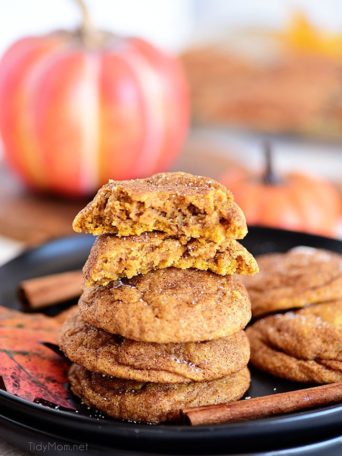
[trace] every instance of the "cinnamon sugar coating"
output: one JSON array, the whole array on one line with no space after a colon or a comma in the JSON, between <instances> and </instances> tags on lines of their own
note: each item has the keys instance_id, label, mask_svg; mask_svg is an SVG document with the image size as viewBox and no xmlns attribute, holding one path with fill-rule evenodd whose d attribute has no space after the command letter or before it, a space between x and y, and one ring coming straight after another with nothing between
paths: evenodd
<instances>
[{"instance_id":1,"label":"cinnamon sugar coating","mask_svg":"<svg viewBox=\"0 0 342 456\"><path fill-rule=\"evenodd\" d=\"M260 272L254 276L241 278L246 286L251 300L253 316L258 316L281 310L303 307L309 304L313 304L342 298L342 256L332 252L306 247L297 247L284 254L268 254L257 257Z\"/></svg>"},{"instance_id":2,"label":"cinnamon sugar coating","mask_svg":"<svg viewBox=\"0 0 342 456\"><path fill-rule=\"evenodd\" d=\"M200 238L208 239L217 242L222 242L226 238L242 239L247 233L245 218L241 210L234 201L232 194L226 187L212 179L180 172L170 172L157 174L145 179L139 179L123 181L110 181L100 189L95 197L76 217L73 223L73 227L76 232L90 233L95 235L104 234L115 234L119 236L139 235L145 232L158 231L165 233L170 236L176 236L181 239Z\"/></svg>"},{"instance_id":3,"label":"cinnamon sugar coating","mask_svg":"<svg viewBox=\"0 0 342 456\"><path fill-rule=\"evenodd\" d=\"M223 277L212 273L191 269L184 270L173 268L166 268L128 279L112 283L103 287L85 288L79 302L79 308L81 316L89 324L114 334L118 334L127 338L140 341L161 343L178 342L205 341L229 336L245 327L251 317L250 304L247 293L243 285L233 276L227 276Z\"/></svg>"},{"instance_id":4,"label":"cinnamon sugar coating","mask_svg":"<svg viewBox=\"0 0 342 456\"><path fill-rule=\"evenodd\" d=\"M88 370L120 378L147 382L172 383L214 380L234 373L246 367L250 353L248 339L244 331L240 331L228 337L206 342L193 342L173 344L162 344L138 342L107 333L87 324L76 314L65 323L61 331L60 340L60 347L71 361L83 366Z\"/></svg>"},{"instance_id":5,"label":"cinnamon sugar coating","mask_svg":"<svg viewBox=\"0 0 342 456\"><path fill-rule=\"evenodd\" d=\"M251 344L251 361L253 365L274 375L291 380L302 382L327 383L342 381L342 300L338 300L311 306L297 311L267 317L259 320L246 330Z\"/></svg>"},{"instance_id":6,"label":"cinnamon sugar coating","mask_svg":"<svg viewBox=\"0 0 342 456\"><path fill-rule=\"evenodd\" d=\"M155 424L167 421L176 421L180 419L180 411L184 408L216 404L240 399L249 387L250 381L250 375L248 369L246 368L230 376L208 382L199 382L168 384L150 383L143 383L127 380L105 377L100 374L92 373L80 366L73 364L69 372L69 381L73 392L82 399L85 403L98 409L112 417L125 420L151 423Z\"/></svg>"},{"instance_id":7,"label":"cinnamon sugar coating","mask_svg":"<svg viewBox=\"0 0 342 456\"><path fill-rule=\"evenodd\" d=\"M83 269L86 286L104 285L123 277L130 278L139 274L145 274L154 270L172 267L183 269L195 268L201 270L208 270L220 275L236 274L254 274L259 270L254 258L244 247L234 240L226 240L219 244L209 241L194 239L183 243L178 239L169 237L164 233L154 232L152 233L145 233L139 236L119 237L111 235L102 235L98 237L92 248L88 259Z\"/></svg>"}]
</instances>

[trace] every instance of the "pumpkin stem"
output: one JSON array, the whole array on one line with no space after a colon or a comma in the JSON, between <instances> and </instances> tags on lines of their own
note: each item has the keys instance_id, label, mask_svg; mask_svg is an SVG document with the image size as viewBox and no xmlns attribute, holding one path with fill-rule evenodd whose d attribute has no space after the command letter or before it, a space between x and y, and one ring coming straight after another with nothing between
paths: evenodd
<instances>
[{"instance_id":1,"label":"pumpkin stem","mask_svg":"<svg viewBox=\"0 0 342 456\"><path fill-rule=\"evenodd\" d=\"M82 18L81 22L80 29L79 29L82 41L86 47L92 47L96 46L97 39L97 35L92 23L87 5L86 4L85 0L73 0L78 4L79 10L80 8Z\"/></svg>"},{"instance_id":2,"label":"pumpkin stem","mask_svg":"<svg viewBox=\"0 0 342 456\"><path fill-rule=\"evenodd\" d=\"M264 149L265 167L265 171L263 176L263 180L264 184L269 185L273 185L278 183L278 180L274 172L273 165L273 153L272 149L271 144L269 141L265 141L264 144Z\"/></svg>"}]
</instances>

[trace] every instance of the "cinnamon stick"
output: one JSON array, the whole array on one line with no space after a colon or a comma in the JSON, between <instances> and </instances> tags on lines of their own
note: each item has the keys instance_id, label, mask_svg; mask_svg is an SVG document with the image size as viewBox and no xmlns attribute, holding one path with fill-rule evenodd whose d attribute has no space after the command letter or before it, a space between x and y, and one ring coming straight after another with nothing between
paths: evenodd
<instances>
[{"instance_id":1,"label":"cinnamon stick","mask_svg":"<svg viewBox=\"0 0 342 456\"><path fill-rule=\"evenodd\" d=\"M21 283L18 290L18 296L23 305L28 308L34 310L60 303L80 296L82 287L82 272L78 270L76 271L71 271L45 276L26 280Z\"/></svg>"},{"instance_id":2,"label":"cinnamon stick","mask_svg":"<svg viewBox=\"0 0 342 456\"><path fill-rule=\"evenodd\" d=\"M322 405L332 404L342 402L342 382L293 391L248 399L230 403L199 407L182 410L183 416L193 425L229 423L250 420L258 419L311 408Z\"/></svg>"}]
</instances>

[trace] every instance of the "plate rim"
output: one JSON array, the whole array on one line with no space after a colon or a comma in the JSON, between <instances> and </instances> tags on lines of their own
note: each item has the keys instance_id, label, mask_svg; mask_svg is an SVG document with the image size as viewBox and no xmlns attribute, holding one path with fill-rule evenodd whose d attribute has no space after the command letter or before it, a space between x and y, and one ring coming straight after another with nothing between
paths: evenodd
<instances>
[{"instance_id":1,"label":"plate rim","mask_svg":"<svg viewBox=\"0 0 342 456\"><path fill-rule=\"evenodd\" d=\"M273 417L262 418L236 423L227 423L208 425L193 426L185 424L160 424L156 425L116 420L109 417L100 420L70 411L57 409L27 400L6 391L0 390L0 395L9 401L17 403L28 409L33 408L35 411L53 415L60 416L64 418L83 422L98 426L99 422L104 423L116 424L125 427L129 429L132 425L153 431L157 429L179 432L184 429L195 431L199 429L212 432L213 428L223 428L227 426L232 427L236 429L247 424L251 424L259 426L270 424L270 421L276 425L281 425L293 420L295 421L305 419L309 420L317 418L317 415L333 415L340 411L342 419L342 404L334 404L319 408L311 409L303 411L281 415L276 415Z\"/></svg>"}]
</instances>

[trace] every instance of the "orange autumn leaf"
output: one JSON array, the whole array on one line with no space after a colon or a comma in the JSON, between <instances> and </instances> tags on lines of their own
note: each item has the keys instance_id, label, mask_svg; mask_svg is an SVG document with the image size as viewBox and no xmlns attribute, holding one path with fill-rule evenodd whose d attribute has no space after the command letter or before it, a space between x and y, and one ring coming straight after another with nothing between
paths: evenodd
<instances>
[{"instance_id":1,"label":"orange autumn leaf","mask_svg":"<svg viewBox=\"0 0 342 456\"><path fill-rule=\"evenodd\" d=\"M43 344L45 343L56 344L60 324L53 319L40 314L26 314L8 309L0 306L0 372L6 391L29 401L47 401L57 406L69 408L74 408L68 397L66 388L68 363L65 359Z\"/></svg>"}]
</instances>

